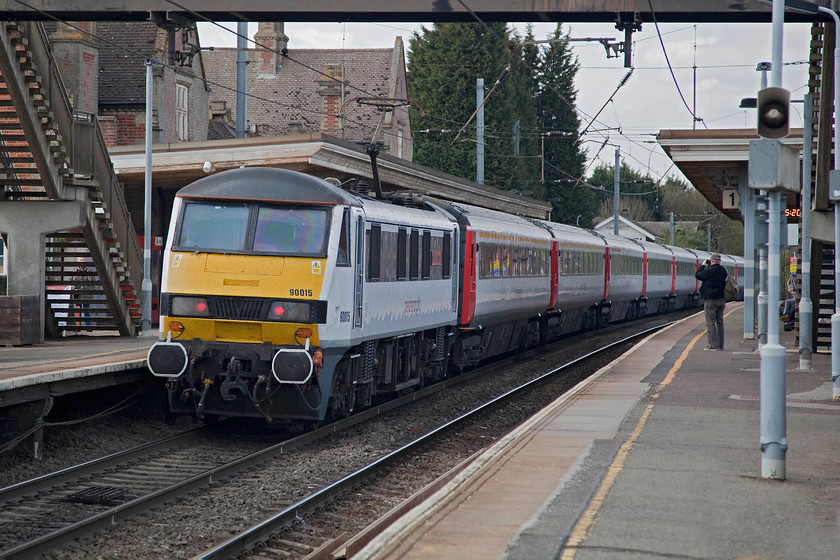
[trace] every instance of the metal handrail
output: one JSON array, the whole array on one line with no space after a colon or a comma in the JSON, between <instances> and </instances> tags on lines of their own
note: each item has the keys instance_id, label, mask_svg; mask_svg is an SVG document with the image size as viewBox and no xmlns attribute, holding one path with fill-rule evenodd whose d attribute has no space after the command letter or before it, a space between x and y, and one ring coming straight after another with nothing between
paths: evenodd
<instances>
[{"instance_id":1,"label":"metal handrail","mask_svg":"<svg viewBox=\"0 0 840 560\"><path fill-rule=\"evenodd\" d=\"M139 294L142 281L143 267L142 255L134 226L124 197L122 188L115 174L102 132L97 122L95 129L96 137L92 143L92 168L94 172L93 178L97 180L102 193L104 210L110 214L110 223L115 236L124 252L127 268L126 274L130 277L135 292ZM42 22L27 22L20 24L26 27L26 36L41 40L30 40L30 48L34 62L40 68L49 68L49 77L48 84L45 88L53 111L53 120L65 146L70 154L74 153L74 113L61 76L51 54L47 35Z\"/></svg>"}]
</instances>

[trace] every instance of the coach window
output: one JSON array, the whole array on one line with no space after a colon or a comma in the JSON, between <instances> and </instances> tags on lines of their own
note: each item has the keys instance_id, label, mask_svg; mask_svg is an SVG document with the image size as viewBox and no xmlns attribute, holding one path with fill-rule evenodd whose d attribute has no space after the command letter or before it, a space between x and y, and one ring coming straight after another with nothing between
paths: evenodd
<instances>
[{"instance_id":1,"label":"coach window","mask_svg":"<svg viewBox=\"0 0 840 560\"><path fill-rule=\"evenodd\" d=\"M451 244L451 236L450 232L445 232L443 236L442 257L442 276L445 280L451 277L451 261L452 257Z\"/></svg>"},{"instance_id":2,"label":"coach window","mask_svg":"<svg viewBox=\"0 0 840 560\"><path fill-rule=\"evenodd\" d=\"M422 279L431 279L431 231L424 231L422 238L421 267L421 275Z\"/></svg>"},{"instance_id":3,"label":"coach window","mask_svg":"<svg viewBox=\"0 0 840 560\"><path fill-rule=\"evenodd\" d=\"M381 226L377 224L372 225L368 234L368 281L376 281L380 280L381 253Z\"/></svg>"},{"instance_id":4,"label":"coach window","mask_svg":"<svg viewBox=\"0 0 840 560\"><path fill-rule=\"evenodd\" d=\"M409 267L409 280L417 280L419 277L419 254L420 250L419 235L419 230L412 230L410 236Z\"/></svg>"}]
</instances>

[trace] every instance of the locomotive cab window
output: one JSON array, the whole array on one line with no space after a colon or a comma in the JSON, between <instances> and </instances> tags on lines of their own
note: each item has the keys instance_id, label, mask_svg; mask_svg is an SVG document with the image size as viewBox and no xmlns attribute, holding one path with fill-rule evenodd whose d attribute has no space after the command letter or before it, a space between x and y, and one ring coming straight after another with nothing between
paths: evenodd
<instances>
[{"instance_id":1,"label":"locomotive cab window","mask_svg":"<svg viewBox=\"0 0 840 560\"><path fill-rule=\"evenodd\" d=\"M190 203L184 207L178 246L189 249L202 249L212 251L242 251L246 249L246 240L249 217L249 208L243 205Z\"/></svg>"},{"instance_id":2,"label":"locomotive cab window","mask_svg":"<svg viewBox=\"0 0 840 560\"><path fill-rule=\"evenodd\" d=\"M320 209L303 209L260 207L257 218L254 242L254 251L290 254L320 254L324 252L327 227L327 211Z\"/></svg>"},{"instance_id":3,"label":"locomotive cab window","mask_svg":"<svg viewBox=\"0 0 840 560\"><path fill-rule=\"evenodd\" d=\"M175 244L176 249L216 252L281 254L295 256L323 256L326 250L329 210L322 208L300 208L237 204L191 202L184 205Z\"/></svg>"},{"instance_id":4,"label":"locomotive cab window","mask_svg":"<svg viewBox=\"0 0 840 560\"><path fill-rule=\"evenodd\" d=\"M350 233L350 218L349 216L350 212L349 208L345 208L342 217L338 253L336 263L337 266L350 266L350 249L349 245Z\"/></svg>"}]
</instances>

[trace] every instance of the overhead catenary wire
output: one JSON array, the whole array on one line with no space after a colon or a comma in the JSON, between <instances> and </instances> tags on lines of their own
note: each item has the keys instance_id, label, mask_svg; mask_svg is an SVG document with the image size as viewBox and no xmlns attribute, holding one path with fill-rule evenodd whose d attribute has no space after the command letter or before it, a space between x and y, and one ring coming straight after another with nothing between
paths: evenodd
<instances>
[{"instance_id":1,"label":"overhead catenary wire","mask_svg":"<svg viewBox=\"0 0 840 560\"><path fill-rule=\"evenodd\" d=\"M579 134L575 142L578 143L582 137L587 131L604 109L613 99L617 93L627 82L633 73L634 69L632 67L624 76L608 99L604 103L595 115L586 126Z\"/></svg>"},{"instance_id":2,"label":"overhead catenary wire","mask_svg":"<svg viewBox=\"0 0 840 560\"><path fill-rule=\"evenodd\" d=\"M246 93L247 97L282 107L295 108L309 114L321 116L331 114L326 112L308 109L301 107L283 103L278 101L250 93ZM294 57L290 57L288 51L271 49L261 44L246 37L249 42L260 48L274 52L283 56L288 60L297 64L319 75L325 75L324 73L295 59ZM173 0L167 0L170 4L185 10L193 14L200 19L218 27L227 32L239 36L236 32L214 22L200 14L191 10L186 9L177 2ZM586 116L586 113L573 105L554 88L550 88L565 102L569 104L580 114ZM237 89L210 81L206 82L211 85L234 93ZM593 121L589 123L590 133L600 133L607 130L617 130L614 128L609 127L602 129L590 129ZM354 125L367 130L373 130L375 127L361 123L354 123ZM349 87L361 92L368 94L368 92L362 88L348 84ZM476 17L477 21L483 25L494 34L495 32L482 21ZM139 57L146 58L141 54L119 46L119 47L131 52ZM19 0L15 0L19 3L37 11L37 9ZM526 62L519 60L527 66ZM426 115L429 116L434 118L434 115ZM469 122L464 125L462 126L468 126ZM506 132L496 134L507 134ZM634 140L628 138L629 142ZM332 80L335 77L329 76ZM652 151L646 147L646 150ZM461 2L465 7L465 3Z\"/></svg>"},{"instance_id":3,"label":"overhead catenary wire","mask_svg":"<svg viewBox=\"0 0 840 560\"><path fill-rule=\"evenodd\" d=\"M52 20L65 25L90 37L98 40L124 52L135 56L140 60L148 60L148 56L138 51L131 49L100 35L93 33L31 5L22 0L14 0L15 2ZM283 103L271 98L264 97L245 91L245 95L249 98L265 102L280 107L295 109L307 114L322 116L331 116L331 113L309 109L298 105ZM239 93L237 89L226 85L208 80L204 77L204 81L209 85L235 93ZM365 123L355 122L353 125L366 130L375 130L375 127ZM178 70L176 66L161 62L163 67L173 70Z\"/></svg>"},{"instance_id":4,"label":"overhead catenary wire","mask_svg":"<svg viewBox=\"0 0 840 560\"><path fill-rule=\"evenodd\" d=\"M165 0L170 4L202 20L230 33L238 38L242 38L261 49L281 55L286 59L324 77L329 78L343 85L348 88L361 92L370 97L376 97L378 96L362 88L353 85L348 82L340 80L331 75L309 66L290 57L287 49L276 50L260 43L249 37L244 36L233 30L229 29L205 16L172 0Z\"/></svg>"},{"instance_id":5,"label":"overhead catenary wire","mask_svg":"<svg viewBox=\"0 0 840 560\"><path fill-rule=\"evenodd\" d=\"M694 122L699 122L703 123L704 127L708 128L702 118L697 117L694 111L689 106L682 92L671 65L658 24L652 3L652 0L648 0L650 11L663 53L673 81L675 85L680 98L686 108L691 115Z\"/></svg>"},{"instance_id":6,"label":"overhead catenary wire","mask_svg":"<svg viewBox=\"0 0 840 560\"><path fill-rule=\"evenodd\" d=\"M463 125L450 145L454 145L463 131L469 124L481 108L495 91L498 86L506 80L510 70L510 66L509 65L502 70L491 89L484 98L464 125Z\"/></svg>"},{"instance_id":7,"label":"overhead catenary wire","mask_svg":"<svg viewBox=\"0 0 840 560\"><path fill-rule=\"evenodd\" d=\"M568 100L564 95L551 85L549 83L549 89L577 113L585 117L589 122L587 128L597 121L597 116L591 117L584 111ZM490 33L496 32L491 28L462 0L457 1L469 12L472 17ZM516 61L531 71L535 70L528 63L520 58ZM639 146L653 154L654 150L643 146ZM625 139L632 144L636 142L625 136ZM582 180L585 176L586 170L583 176L578 179ZM606 137L605 143L609 141L609 137ZM627 74L624 81L630 76ZM604 104L609 102L612 96ZM630 73L634 70L631 68ZM598 114L604 109L602 108Z\"/></svg>"}]
</instances>

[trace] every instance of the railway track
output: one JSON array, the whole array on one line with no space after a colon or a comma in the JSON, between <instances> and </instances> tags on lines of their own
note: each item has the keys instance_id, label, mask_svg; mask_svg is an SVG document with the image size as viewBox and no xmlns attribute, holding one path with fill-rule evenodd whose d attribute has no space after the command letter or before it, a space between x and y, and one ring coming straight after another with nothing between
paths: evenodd
<instances>
[{"instance_id":1,"label":"railway track","mask_svg":"<svg viewBox=\"0 0 840 560\"><path fill-rule=\"evenodd\" d=\"M117 525L142 512L167 504L172 504L181 497L212 485L220 486L238 478L233 474L258 472L261 464L281 456L288 461L295 462L292 451L415 401L488 374L483 368L418 391L305 434L270 445L263 438L206 430L197 430L14 485L0 490L0 558L33 558L52 550L51 558L85 558L87 553L56 554L56 548L107 527ZM467 422L465 417L450 425L446 425L375 461L366 468L351 472L332 485L328 479L309 480L304 484L286 483L296 491L281 496L264 511L250 514L254 517L269 517L268 534L278 535L270 540L264 535L242 537L242 550L251 550L258 544L301 558L323 547L334 548L346 538L332 530L319 530L311 524L299 525L299 520L317 510L334 525L339 525L349 512L358 513L358 498L340 505L339 497L369 479L378 480L383 469L390 469L423 445ZM385 486L375 491L372 501L388 509L406 498L405 493L388 487L401 485L383 479ZM507 367L524 359L521 355L510 359L507 366L496 364L494 368ZM306 486L319 489L309 496L304 496ZM427 483L440 474L430 468ZM453 456L464 450L458 449L448 453ZM267 515L280 509L282 514Z\"/></svg>"},{"instance_id":2,"label":"railway track","mask_svg":"<svg viewBox=\"0 0 840 560\"><path fill-rule=\"evenodd\" d=\"M556 377L605 353L613 352L664 327L664 325L646 330L593 351L553 369L438 427L309 495L221 544L197 556L196 560L222 560L230 558L304 558L308 560L332 560L336 558L350 558L352 553L361 549L393 520L448 482L458 471L470 462L464 461L413 496L405 495L405 486L396 482L392 471L401 463L412 463L424 448L435 446L449 447L458 441L444 441L454 432L484 419L486 415L496 413L524 392L538 389ZM401 504L388 517L356 535L342 533L325 537L317 522L310 522L309 517L316 515L348 519L359 506L363 494L385 495ZM416 468L409 466L408 470L416 473Z\"/></svg>"},{"instance_id":3,"label":"railway track","mask_svg":"<svg viewBox=\"0 0 840 560\"><path fill-rule=\"evenodd\" d=\"M231 449L224 438L205 428L167 438L0 489L0 558L31 558L48 551L65 542L88 535L94 531L117 523L212 482L214 477L223 477L242 460L244 449L253 451L266 446L257 442L239 441L236 449Z\"/></svg>"}]
</instances>

